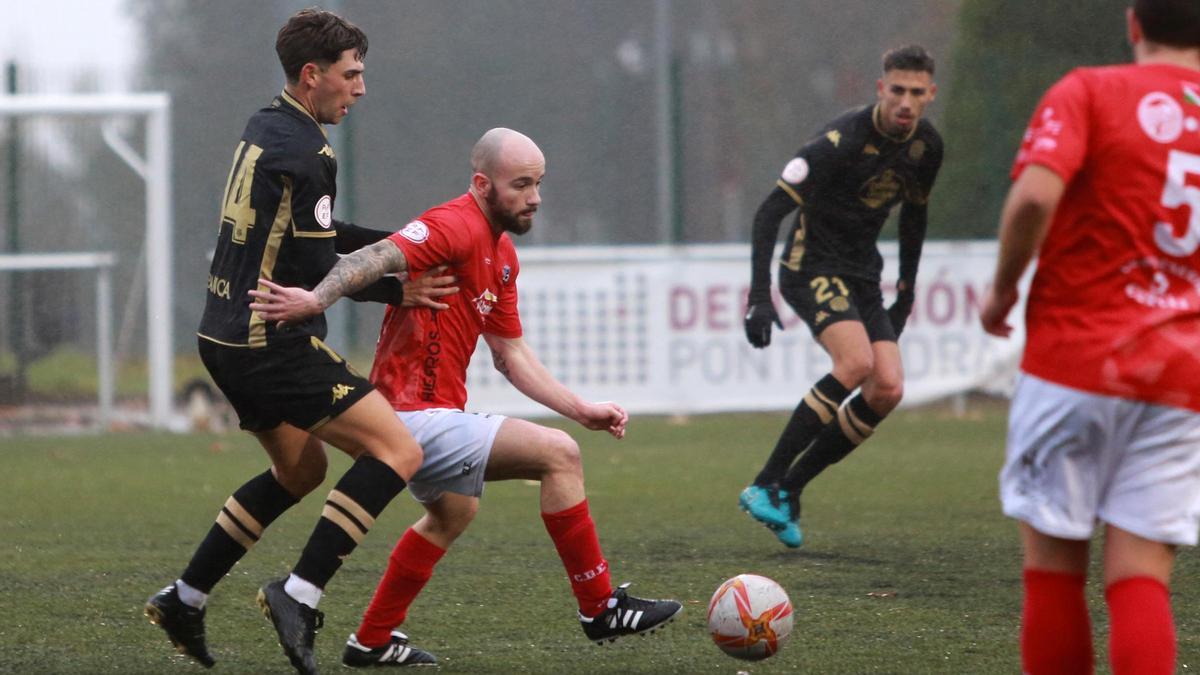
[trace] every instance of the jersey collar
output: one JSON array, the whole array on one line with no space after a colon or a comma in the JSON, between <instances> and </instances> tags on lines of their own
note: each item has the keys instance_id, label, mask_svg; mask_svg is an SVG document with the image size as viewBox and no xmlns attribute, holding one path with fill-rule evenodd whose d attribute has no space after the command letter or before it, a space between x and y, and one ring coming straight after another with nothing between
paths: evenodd
<instances>
[{"instance_id":1,"label":"jersey collar","mask_svg":"<svg viewBox=\"0 0 1200 675\"><path fill-rule=\"evenodd\" d=\"M913 124L912 128L907 134L902 137L898 138L885 132L880 121L880 106L877 102L873 107L871 115L874 129L886 139L898 143L904 143L911 139L916 132L919 125L920 120Z\"/></svg>"},{"instance_id":2,"label":"jersey collar","mask_svg":"<svg viewBox=\"0 0 1200 675\"><path fill-rule=\"evenodd\" d=\"M328 135L324 126L317 122L300 101L293 96L285 89L279 95L278 100L292 108L314 123L326 139L328 139Z\"/></svg>"}]
</instances>

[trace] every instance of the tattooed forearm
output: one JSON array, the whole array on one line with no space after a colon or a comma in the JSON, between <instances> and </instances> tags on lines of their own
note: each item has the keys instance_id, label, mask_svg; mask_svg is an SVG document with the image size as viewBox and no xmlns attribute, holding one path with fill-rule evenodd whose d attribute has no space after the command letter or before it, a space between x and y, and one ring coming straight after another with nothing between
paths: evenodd
<instances>
[{"instance_id":1,"label":"tattooed forearm","mask_svg":"<svg viewBox=\"0 0 1200 675\"><path fill-rule=\"evenodd\" d=\"M312 291L323 307L327 308L340 297L352 294L366 287L388 273L404 274L407 270L407 261L402 251L393 242L383 240L359 250L339 260L320 283Z\"/></svg>"},{"instance_id":2,"label":"tattooed forearm","mask_svg":"<svg viewBox=\"0 0 1200 675\"><path fill-rule=\"evenodd\" d=\"M511 381L511 373L507 362L503 356L499 351L493 351L493 362L495 369L507 379Z\"/></svg>"}]
</instances>

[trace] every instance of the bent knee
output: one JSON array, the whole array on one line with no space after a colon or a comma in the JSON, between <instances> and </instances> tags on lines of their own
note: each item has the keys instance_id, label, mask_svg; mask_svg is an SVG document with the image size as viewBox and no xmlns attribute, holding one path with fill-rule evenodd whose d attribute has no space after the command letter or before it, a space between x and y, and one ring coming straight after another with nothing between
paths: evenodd
<instances>
[{"instance_id":1,"label":"bent knee","mask_svg":"<svg viewBox=\"0 0 1200 675\"><path fill-rule=\"evenodd\" d=\"M878 414L885 415L897 407L903 398L904 390L902 380L893 382L878 382L865 397L868 404Z\"/></svg>"},{"instance_id":2,"label":"bent knee","mask_svg":"<svg viewBox=\"0 0 1200 675\"><path fill-rule=\"evenodd\" d=\"M275 479L290 494L299 500L319 487L325 481L328 465L326 458L322 455L318 458L311 459L306 462L284 467L274 465Z\"/></svg>"},{"instance_id":3,"label":"bent knee","mask_svg":"<svg viewBox=\"0 0 1200 675\"><path fill-rule=\"evenodd\" d=\"M580 448L577 443L570 435L563 431L555 429L549 431L547 435L547 453L549 469L553 472L582 474L582 461Z\"/></svg>"},{"instance_id":4,"label":"bent knee","mask_svg":"<svg viewBox=\"0 0 1200 675\"><path fill-rule=\"evenodd\" d=\"M851 390L859 386L871 376L874 368L874 360L870 353L845 359L834 365L833 374L846 388Z\"/></svg>"},{"instance_id":5,"label":"bent knee","mask_svg":"<svg viewBox=\"0 0 1200 675\"><path fill-rule=\"evenodd\" d=\"M424 458L423 448L410 437L402 441L388 442L381 442L367 447L366 453L389 466L399 475L407 481L420 467Z\"/></svg>"}]
</instances>

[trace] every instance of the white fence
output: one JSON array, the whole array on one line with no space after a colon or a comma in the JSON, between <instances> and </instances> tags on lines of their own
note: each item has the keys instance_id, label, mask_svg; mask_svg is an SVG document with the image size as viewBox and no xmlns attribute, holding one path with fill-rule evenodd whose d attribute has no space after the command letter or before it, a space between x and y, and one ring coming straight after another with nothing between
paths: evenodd
<instances>
[{"instance_id":1,"label":"white fence","mask_svg":"<svg viewBox=\"0 0 1200 675\"><path fill-rule=\"evenodd\" d=\"M757 351L747 343L741 323L750 271L748 245L591 248L520 248L519 301L526 337L553 374L587 399L618 401L632 413L669 414L792 408L813 382L830 370L830 360L786 303L776 300L786 330L775 332L770 347ZM913 315L900 341L906 372L906 405L916 405L974 389L1005 390L1011 382L1023 343L1022 305L1013 310L1015 333L1008 341L988 337L978 325L978 313L994 267L995 242L927 242L922 260ZM544 414L545 409L522 396L492 368L490 355L482 340L468 373L469 409L519 415ZM897 265L895 245L883 245L885 286L894 282Z\"/></svg>"}]
</instances>

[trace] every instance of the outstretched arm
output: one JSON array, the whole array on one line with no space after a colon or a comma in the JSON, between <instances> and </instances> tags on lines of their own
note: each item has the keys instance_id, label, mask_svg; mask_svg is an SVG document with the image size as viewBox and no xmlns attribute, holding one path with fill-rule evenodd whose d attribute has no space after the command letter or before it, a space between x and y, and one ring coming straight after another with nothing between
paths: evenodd
<instances>
[{"instance_id":1,"label":"outstretched arm","mask_svg":"<svg viewBox=\"0 0 1200 675\"><path fill-rule=\"evenodd\" d=\"M624 436L628 415L619 405L611 402L589 402L582 399L553 377L522 338L506 338L485 334L484 338L493 354L494 365L517 389L530 398L591 430L604 430L619 439Z\"/></svg>"},{"instance_id":2,"label":"outstretched arm","mask_svg":"<svg viewBox=\"0 0 1200 675\"><path fill-rule=\"evenodd\" d=\"M1041 244L1053 215L1065 189L1065 183L1058 174L1040 165L1030 165L1023 171L1010 190L1002 210L999 237L1000 248L994 277L980 314L980 320L986 332L1001 337L1007 337L1012 329L1006 318L1020 296L1016 285Z\"/></svg>"},{"instance_id":3,"label":"outstretched arm","mask_svg":"<svg viewBox=\"0 0 1200 675\"><path fill-rule=\"evenodd\" d=\"M362 290L388 273L405 274L408 268L407 260L400 248L390 241L383 240L359 250L339 260L320 283L311 291L300 288L284 287L265 279L258 280L267 291L250 290L249 294L256 300L250 304L250 309L267 321L295 322L321 313L341 297Z\"/></svg>"}]
</instances>

